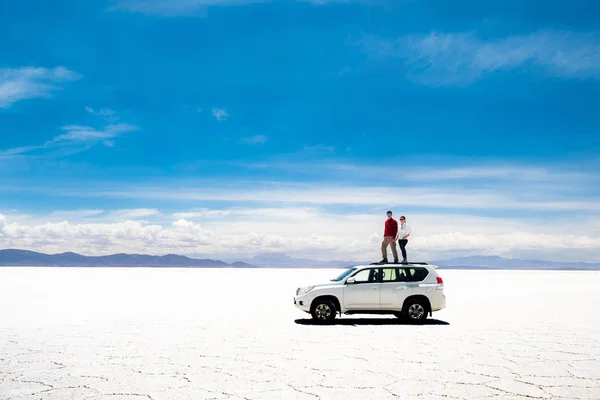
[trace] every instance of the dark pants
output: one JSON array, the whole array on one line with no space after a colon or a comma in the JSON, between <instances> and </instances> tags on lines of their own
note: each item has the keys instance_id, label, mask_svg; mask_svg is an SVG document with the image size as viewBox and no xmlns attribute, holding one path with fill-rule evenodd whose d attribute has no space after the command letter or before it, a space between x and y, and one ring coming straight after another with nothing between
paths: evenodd
<instances>
[{"instance_id":1,"label":"dark pants","mask_svg":"<svg viewBox=\"0 0 600 400\"><path fill-rule=\"evenodd\" d=\"M405 248L408 242L408 240L406 239L400 239L399 241L398 239L399 247L400 247L403 259L403 260L407 260L406 248L405 250Z\"/></svg>"}]
</instances>

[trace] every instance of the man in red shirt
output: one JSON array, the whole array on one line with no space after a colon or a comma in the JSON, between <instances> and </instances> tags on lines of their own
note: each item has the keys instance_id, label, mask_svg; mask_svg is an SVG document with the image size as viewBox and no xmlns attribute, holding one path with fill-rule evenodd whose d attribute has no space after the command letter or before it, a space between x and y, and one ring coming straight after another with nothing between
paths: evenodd
<instances>
[{"instance_id":1,"label":"man in red shirt","mask_svg":"<svg viewBox=\"0 0 600 400\"><path fill-rule=\"evenodd\" d=\"M383 258L380 262L380 264L388 264L387 252L387 248L388 244L391 247L394 259L394 263L398 263L398 257L395 240L398 232L398 224L396 220L392 218L392 212L387 210L387 220L385 221L384 236L381 247L382 255Z\"/></svg>"}]
</instances>

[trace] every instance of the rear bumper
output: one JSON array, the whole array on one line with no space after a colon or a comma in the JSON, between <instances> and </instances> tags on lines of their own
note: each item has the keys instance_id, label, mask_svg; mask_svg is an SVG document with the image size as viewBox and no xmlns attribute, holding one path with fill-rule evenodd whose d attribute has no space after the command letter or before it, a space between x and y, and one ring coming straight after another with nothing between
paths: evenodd
<instances>
[{"instance_id":1,"label":"rear bumper","mask_svg":"<svg viewBox=\"0 0 600 400\"><path fill-rule=\"evenodd\" d=\"M430 298L431 306L432 311L438 311L444 309L446 306L446 298L444 293L443 290L435 290L431 296Z\"/></svg>"}]
</instances>

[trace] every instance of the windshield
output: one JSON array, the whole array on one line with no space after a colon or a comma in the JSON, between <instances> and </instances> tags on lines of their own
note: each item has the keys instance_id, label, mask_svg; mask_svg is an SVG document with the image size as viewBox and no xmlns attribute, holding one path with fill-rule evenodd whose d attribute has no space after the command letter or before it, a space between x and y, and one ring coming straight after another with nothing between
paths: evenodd
<instances>
[{"instance_id":1,"label":"windshield","mask_svg":"<svg viewBox=\"0 0 600 400\"><path fill-rule=\"evenodd\" d=\"M357 269L355 268L357 267L352 267L345 271L337 277L334 279L331 280L334 281L340 281L344 279L350 274Z\"/></svg>"}]
</instances>

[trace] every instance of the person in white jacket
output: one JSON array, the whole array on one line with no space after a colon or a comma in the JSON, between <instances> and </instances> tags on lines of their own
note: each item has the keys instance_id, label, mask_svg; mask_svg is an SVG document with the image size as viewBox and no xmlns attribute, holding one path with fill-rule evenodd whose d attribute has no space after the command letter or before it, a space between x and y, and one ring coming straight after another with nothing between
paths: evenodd
<instances>
[{"instance_id":1,"label":"person in white jacket","mask_svg":"<svg viewBox=\"0 0 600 400\"><path fill-rule=\"evenodd\" d=\"M406 220L405 216L401 216L399 220L400 224L398 231L397 238L402 255L403 258L402 263L407 263L407 254L405 248L408 242L408 238L411 233L411 228L406 224Z\"/></svg>"}]
</instances>

